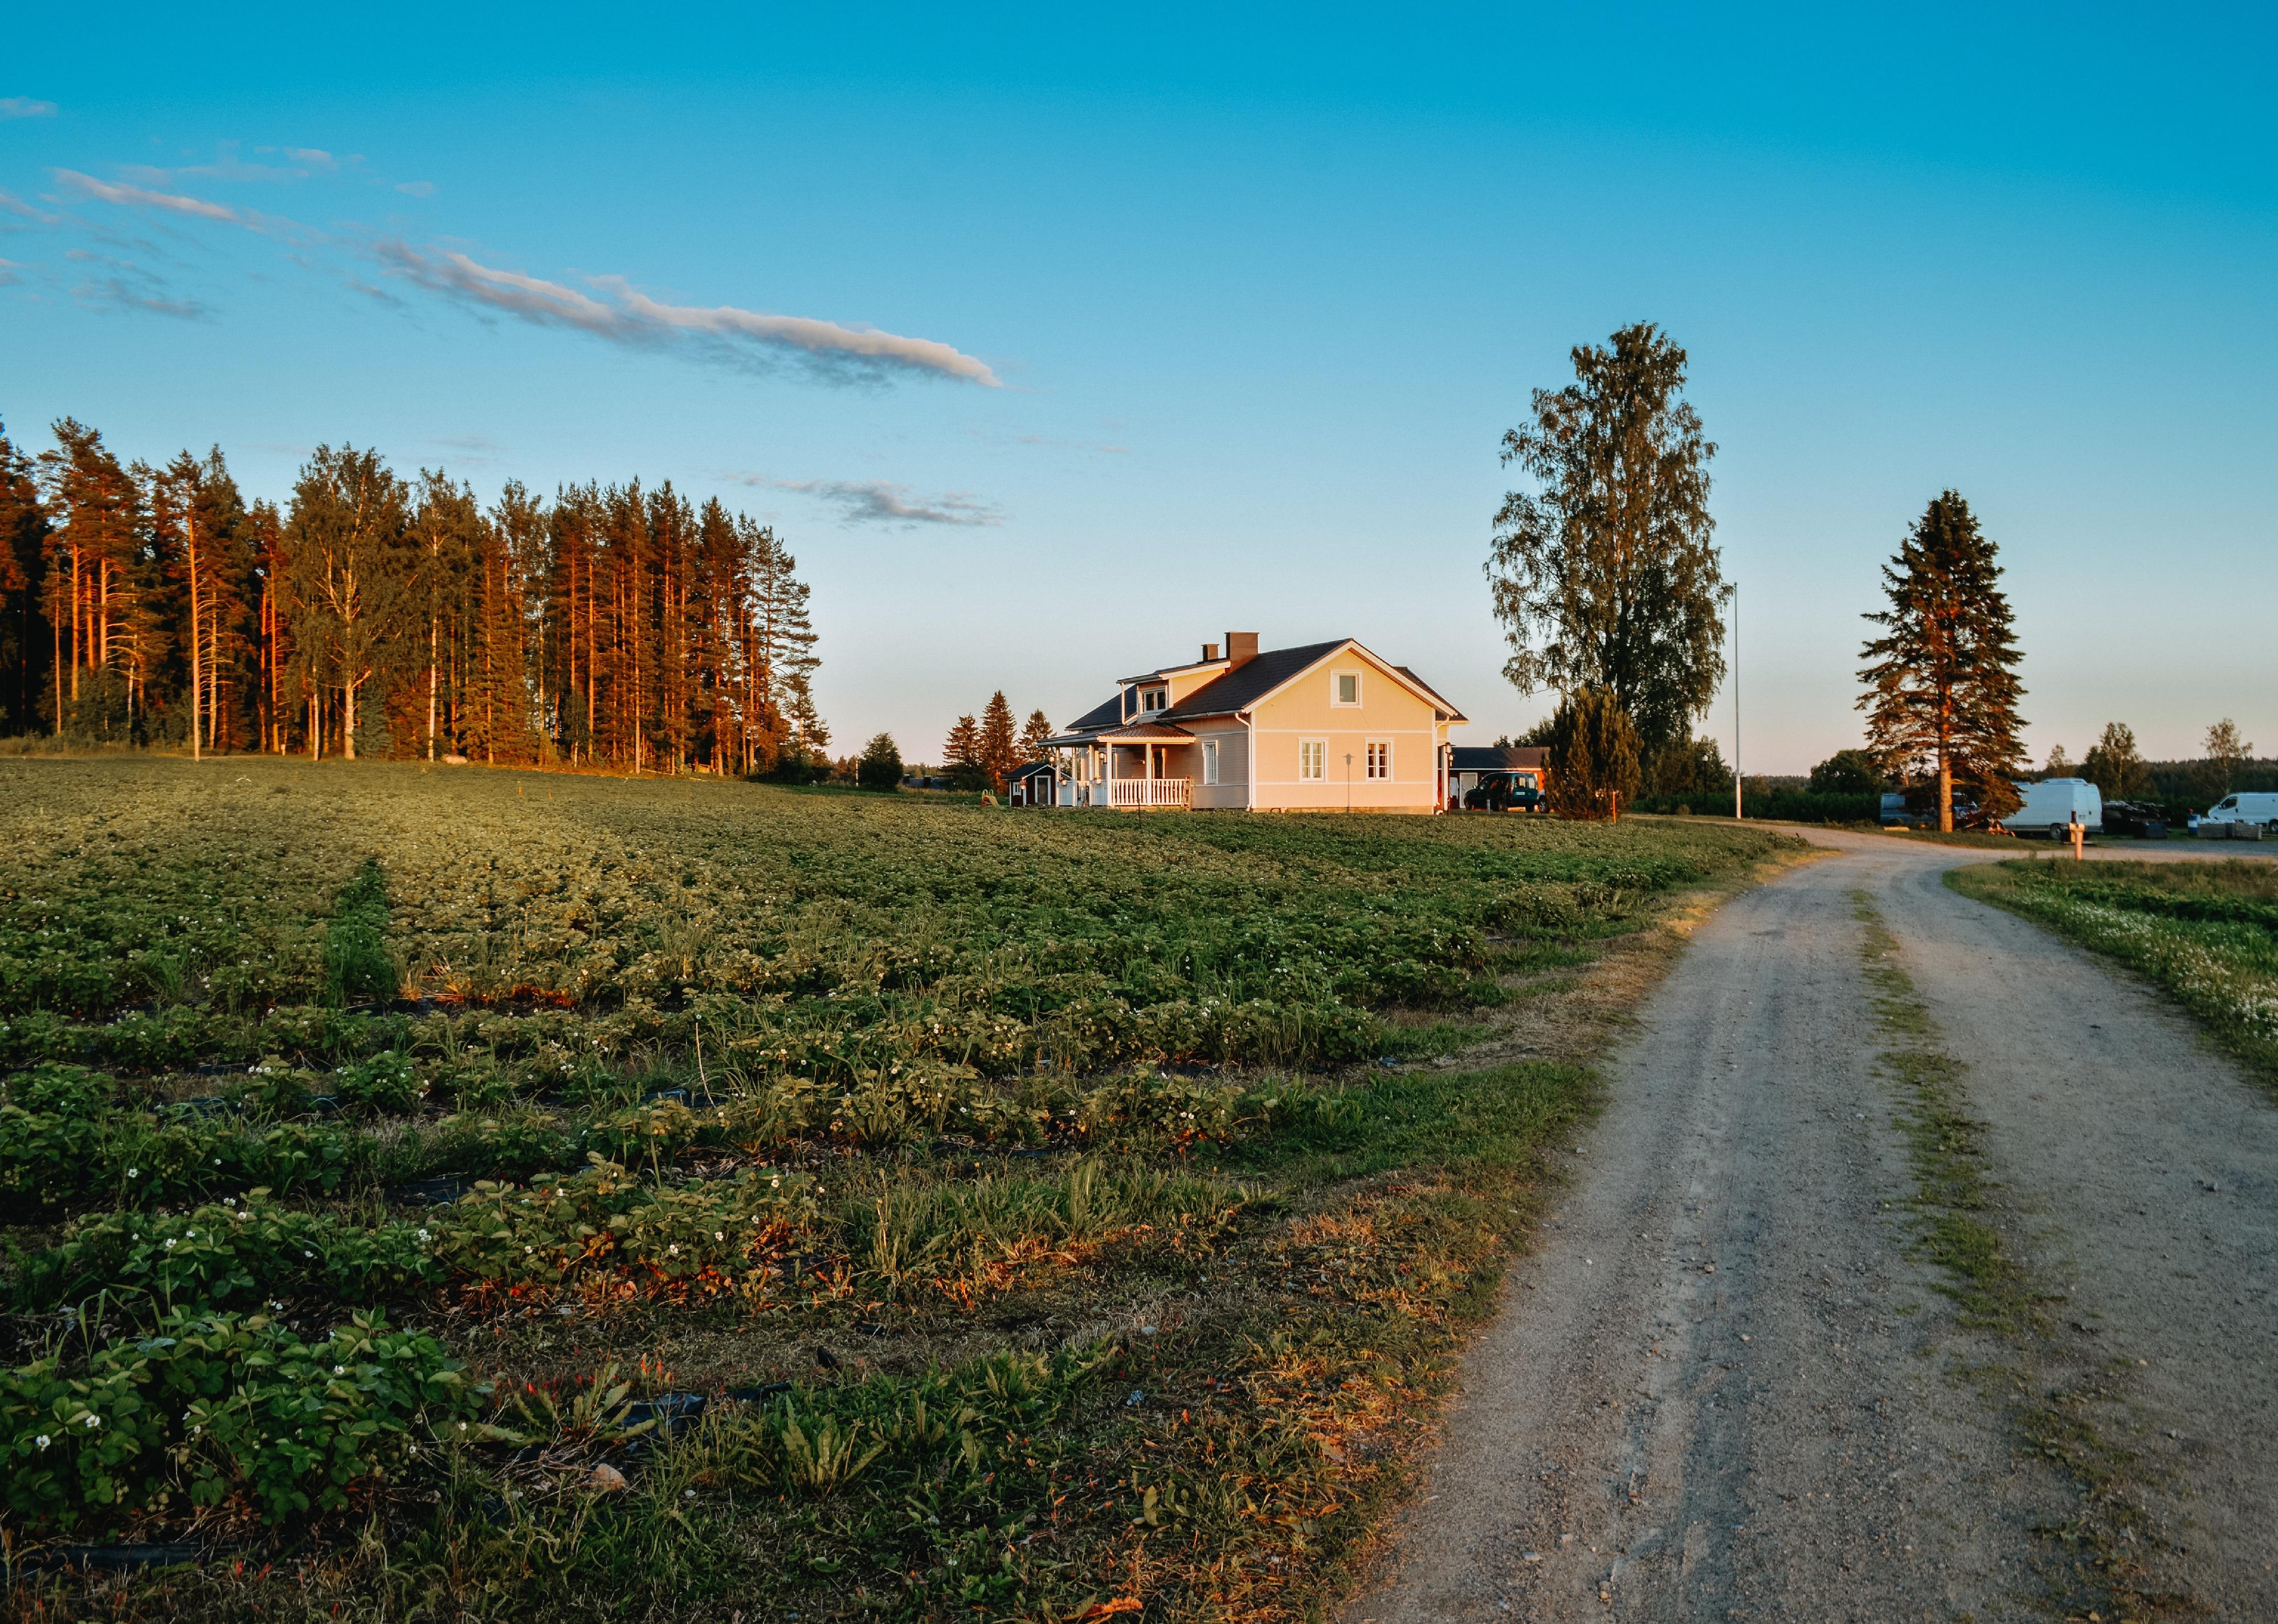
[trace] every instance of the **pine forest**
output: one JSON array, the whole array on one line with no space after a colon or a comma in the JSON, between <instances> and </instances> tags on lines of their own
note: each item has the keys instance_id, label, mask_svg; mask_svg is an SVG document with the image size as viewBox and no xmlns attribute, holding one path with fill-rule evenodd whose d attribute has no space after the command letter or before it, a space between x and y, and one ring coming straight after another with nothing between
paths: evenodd
<instances>
[{"instance_id":1,"label":"pine forest","mask_svg":"<svg viewBox=\"0 0 2278 1624\"><path fill-rule=\"evenodd\" d=\"M287 506L243 499L219 452L124 465L96 430L67 418L54 425L54 448L30 456L0 432L0 731L222 752L394 757L746 776L796 770L822 759L829 739L811 695L817 659L806 586L773 530L710 499L697 507L667 483L565 486L548 501L510 480L490 506L440 470L402 478L373 449L318 447L302 465Z\"/></svg>"}]
</instances>

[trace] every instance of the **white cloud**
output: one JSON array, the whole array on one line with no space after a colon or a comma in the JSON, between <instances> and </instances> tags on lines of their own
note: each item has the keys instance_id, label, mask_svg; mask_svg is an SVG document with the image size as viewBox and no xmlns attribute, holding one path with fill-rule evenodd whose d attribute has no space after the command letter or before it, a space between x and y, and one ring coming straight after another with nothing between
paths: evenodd
<instances>
[{"instance_id":1,"label":"white cloud","mask_svg":"<svg viewBox=\"0 0 2278 1624\"><path fill-rule=\"evenodd\" d=\"M424 180L401 182L395 185L394 189L401 193L416 197L424 198L432 195L436 189L433 183Z\"/></svg>"},{"instance_id":2,"label":"white cloud","mask_svg":"<svg viewBox=\"0 0 2278 1624\"><path fill-rule=\"evenodd\" d=\"M1001 387L1000 381L985 364L939 341L902 336L864 326L851 327L829 321L760 313L729 306L699 308L662 304L638 293L623 277L605 276L592 280L615 294L636 317L678 330L792 349L814 356L852 357L869 364L930 372L989 387Z\"/></svg>"},{"instance_id":3,"label":"white cloud","mask_svg":"<svg viewBox=\"0 0 2278 1624\"><path fill-rule=\"evenodd\" d=\"M812 318L776 315L728 306L700 308L669 304L651 299L619 275L591 277L588 284L609 296L606 301L559 283L483 264L455 250L423 253L397 239L375 243L373 252L392 272L449 297L539 325L565 325L615 341L661 349L677 344L704 346L718 356L748 364L786 356L822 375L842 380L881 378L891 372L928 373L994 387L1002 384L987 364L942 342Z\"/></svg>"},{"instance_id":4,"label":"white cloud","mask_svg":"<svg viewBox=\"0 0 2278 1624\"><path fill-rule=\"evenodd\" d=\"M22 97L0 97L0 119L27 118L53 117L58 111L56 103L50 101Z\"/></svg>"},{"instance_id":5,"label":"white cloud","mask_svg":"<svg viewBox=\"0 0 2278 1624\"><path fill-rule=\"evenodd\" d=\"M336 167L336 162L332 154L325 149L308 148L285 148L283 155L311 168L329 171Z\"/></svg>"},{"instance_id":6,"label":"white cloud","mask_svg":"<svg viewBox=\"0 0 2278 1624\"><path fill-rule=\"evenodd\" d=\"M126 183L103 181L73 170L51 171L57 181L96 200L128 206L136 206L248 226L253 223L239 211L219 203L180 194L166 193Z\"/></svg>"},{"instance_id":7,"label":"white cloud","mask_svg":"<svg viewBox=\"0 0 2278 1624\"><path fill-rule=\"evenodd\" d=\"M964 492L952 492L929 497L913 497L909 486L891 481L790 480L753 474L729 475L741 483L758 488L775 489L806 495L837 508L843 524L873 524L909 529L920 525L961 526L995 526L1004 522L1001 509Z\"/></svg>"}]
</instances>

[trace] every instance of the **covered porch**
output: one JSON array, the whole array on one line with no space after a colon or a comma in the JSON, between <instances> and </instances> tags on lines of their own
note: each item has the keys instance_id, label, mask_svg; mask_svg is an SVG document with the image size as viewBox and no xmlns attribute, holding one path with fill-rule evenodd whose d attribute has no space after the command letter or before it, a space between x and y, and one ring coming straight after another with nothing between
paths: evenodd
<instances>
[{"instance_id":1,"label":"covered porch","mask_svg":"<svg viewBox=\"0 0 2278 1624\"><path fill-rule=\"evenodd\" d=\"M1191 809L1194 775L1192 764L1199 741L1184 728L1163 723L1135 723L1097 733L1063 736L1045 742L1063 756L1059 805L1121 810Z\"/></svg>"}]
</instances>

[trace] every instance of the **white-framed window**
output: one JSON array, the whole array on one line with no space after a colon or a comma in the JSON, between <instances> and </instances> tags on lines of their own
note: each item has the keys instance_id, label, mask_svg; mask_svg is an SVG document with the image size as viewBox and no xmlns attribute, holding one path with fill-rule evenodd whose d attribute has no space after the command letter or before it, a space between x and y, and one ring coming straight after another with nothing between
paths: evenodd
<instances>
[{"instance_id":1,"label":"white-framed window","mask_svg":"<svg viewBox=\"0 0 2278 1624\"><path fill-rule=\"evenodd\" d=\"M1299 777L1301 781L1319 781L1325 778L1326 744L1323 739L1303 739L1299 742Z\"/></svg>"},{"instance_id":2,"label":"white-framed window","mask_svg":"<svg viewBox=\"0 0 2278 1624\"><path fill-rule=\"evenodd\" d=\"M1205 785L1217 785L1219 782L1219 743L1215 740L1204 740L1202 747L1203 780Z\"/></svg>"},{"instance_id":3,"label":"white-framed window","mask_svg":"<svg viewBox=\"0 0 2278 1624\"><path fill-rule=\"evenodd\" d=\"M1356 708L1361 705L1361 674L1358 670L1334 672L1332 678L1332 704L1341 708Z\"/></svg>"},{"instance_id":4,"label":"white-framed window","mask_svg":"<svg viewBox=\"0 0 2278 1624\"><path fill-rule=\"evenodd\" d=\"M1142 712L1154 712L1166 709L1167 704L1166 687L1152 687L1142 691Z\"/></svg>"},{"instance_id":5,"label":"white-framed window","mask_svg":"<svg viewBox=\"0 0 2278 1624\"><path fill-rule=\"evenodd\" d=\"M1365 747L1365 778L1370 780L1389 780L1392 776L1392 746L1390 741L1368 741Z\"/></svg>"}]
</instances>

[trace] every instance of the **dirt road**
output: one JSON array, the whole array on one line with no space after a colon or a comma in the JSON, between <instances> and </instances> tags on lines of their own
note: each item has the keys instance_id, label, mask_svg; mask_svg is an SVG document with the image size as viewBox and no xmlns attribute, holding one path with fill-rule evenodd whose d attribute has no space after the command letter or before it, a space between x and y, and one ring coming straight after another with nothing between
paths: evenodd
<instances>
[{"instance_id":1,"label":"dirt road","mask_svg":"<svg viewBox=\"0 0 2278 1624\"><path fill-rule=\"evenodd\" d=\"M1609 1108L1574 1151L1572 1184L1511 1278L1505 1310L1475 1350L1427 1493L1401 1532L1385 1584L1351 1606L1348 1620L2050 1618L2052 1591L2085 1570L2036 1528L2068 1523L2083 1505L2082 1477L2022 1448L2022 1429L2048 1390L2100 1391L2066 1417L2095 1429L2143 1524L2117 1547L2143 1589L2187 1596L2213 1618L2278 1619L2278 1110L2159 1000L2027 923L1946 890L1943 870L1988 853L1830 833L1836 854L1735 900L1701 928L1612 1069ZM1899 1088L1875 1063L1889 1038L1864 978L1857 891L1872 898L1947 1052L1961 1061L2004 1245L2043 1296L2045 1335L1965 1329L1924 1249Z\"/></svg>"}]
</instances>

